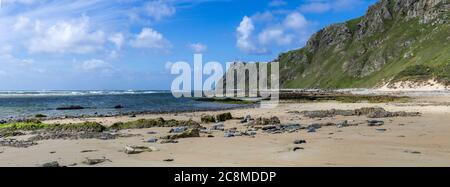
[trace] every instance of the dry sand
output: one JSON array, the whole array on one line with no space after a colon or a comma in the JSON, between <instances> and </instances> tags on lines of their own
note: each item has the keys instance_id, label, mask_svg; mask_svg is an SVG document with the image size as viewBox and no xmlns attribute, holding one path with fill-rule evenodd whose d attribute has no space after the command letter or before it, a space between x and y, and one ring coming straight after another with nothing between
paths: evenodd
<instances>
[{"instance_id":1,"label":"dry sand","mask_svg":"<svg viewBox=\"0 0 450 187\"><path fill-rule=\"evenodd\" d=\"M274 109L261 109L257 108L228 110L233 116L238 117L249 115L253 117L263 117L278 116L282 123L293 123L308 124L314 122L339 122L344 120L367 121L367 117L345 117L339 116L334 118L310 119L288 111L295 111L329 109L353 109L372 106L380 106L389 111L398 111L421 112L423 116L417 117L406 117L384 118L386 125L379 127L369 127L365 124L355 127L338 128L334 127L324 127L313 133L308 133L304 130L294 133L272 134L266 134L259 131L255 138L245 136L241 137L225 138L222 131L213 132L214 138L209 138L204 135L199 138L188 138L182 139L176 144L145 143L144 140L153 137L158 138L167 132L170 128L160 128L129 130L122 131L140 136L110 140L53 140L39 141L38 145L24 148L0 147L0 166L39 166L46 162L57 161L62 165L70 165L75 163L79 166L87 166L80 163L86 158L100 158L105 157L112 161L102 163L95 166L218 166L367 166L450 166L450 108L448 104L450 96L438 96L440 97L418 98L413 103L384 103L380 104L358 103L353 104L332 102L308 103L284 102ZM220 112L204 112L152 115L141 115L136 118L124 117L91 118L87 119L71 119L48 121L54 123L61 123L81 121L96 121L106 125L119 121L135 120L140 118L191 119L199 121L201 114L209 114L224 113ZM121 151L126 144L135 145L146 145L156 147L159 151L149 152L133 155L127 155ZM243 128L237 119L225 122L226 128L236 127ZM308 143L299 145L292 144L295 139L304 139ZM305 148L295 152L291 150L295 145ZM149 131L159 132L155 135L148 135ZM84 150L97 150L93 152L80 153ZM175 160L171 162L162 161L169 158ZM381 127L385 132L378 131Z\"/></svg>"}]
</instances>

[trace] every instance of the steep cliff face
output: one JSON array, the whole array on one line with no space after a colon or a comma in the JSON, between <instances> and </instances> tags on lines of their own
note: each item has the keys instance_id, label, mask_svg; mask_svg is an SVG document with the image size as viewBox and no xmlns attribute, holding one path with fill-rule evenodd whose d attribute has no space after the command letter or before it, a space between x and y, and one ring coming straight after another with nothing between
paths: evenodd
<instances>
[{"instance_id":1,"label":"steep cliff face","mask_svg":"<svg viewBox=\"0 0 450 187\"><path fill-rule=\"evenodd\" d=\"M331 25L312 35L304 48L281 54L276 61L280 62L280 79L283 88L338 88L361 87L372 87L388 81L396 81L406 79L417 79L434 78L446 84L450 84L450 72L442 72L442 69L450 69L450 18L449 13L450 7L449 0L382 0L369 8L365 16L342 23ZM431 69L426 76L422 75L408 74L403 71L414 72L411 68L420 68L425 67Z\"/></svg>"}]
</instances>

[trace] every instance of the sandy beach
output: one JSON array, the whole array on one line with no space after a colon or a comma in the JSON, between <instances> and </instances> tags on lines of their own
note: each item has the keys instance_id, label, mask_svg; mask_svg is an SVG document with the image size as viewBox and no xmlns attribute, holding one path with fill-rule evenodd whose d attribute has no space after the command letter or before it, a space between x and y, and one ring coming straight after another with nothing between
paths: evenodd
<instances>
[{"instance_id":1,"label":"sandy beach","mask_svg":"<svg viewBox=\"0 0 450 187\"><path fill-rule=\"evenodd\" d=\"M146 166L199 166L268 166L272 167L285 166L439 166L450 166L450 110L450 95L441 95L437 96L415 97L412 101L405 103L342 103L334 101L301 103L292 101L282 101L277 108L271 109L251 108L209 112L194 112L163 114L149 114L132 117L127 116L67 119L45 121L45 123L72 123L90 121L98 122L108 127L116 122L124 122L139 119L151 119L161 117L165 119L187 120L191 119L199 122L202 115L229 112L236 118L250 115L254 118L262 117L269 118L276 115L282 123L297 123L302 125L331 122L338 123L345 120L360 125L339 128L335 126L322 127L315 132L308 132L304 130L274 134L268 133L258 130L255 136L224 137L224 131L213 131L209 134L201 133L199 137L178 139L178 143L171 144L151 143L145 142L150 138L158 138L167 134L171 128L161 127L145 129L133 129L123 130L119 132L134 135L110 140L89 139L67 140L48 140L38 141L36 145L25 148L5 147L0 147L0 166L40 166L45 163L56 161L62 166L91 166L82 163L86 158L95 159L107 158L105 162L94 165L98 167L125 166L141 167ZM386 124L376 127L371 127L366 124L368 119L366 116L339 116L319 118L308 118L298 112L304 111L338 109L357 109L363 107L381 107L388 111L421 112L420 116L380 118ZM153 151L136 154L125 154L123 150L125 145L146 146L152 147ZM247 128L237 118L224 122L225 129L235 128L239 130ZM33 135L29 134L13 138L20 139L26 139ZM307 142L299 145L294 144L294 140L304 140ZM206 128L211 127L214 123L209 124L201 123Z\"/></svg>"}]
</instances>

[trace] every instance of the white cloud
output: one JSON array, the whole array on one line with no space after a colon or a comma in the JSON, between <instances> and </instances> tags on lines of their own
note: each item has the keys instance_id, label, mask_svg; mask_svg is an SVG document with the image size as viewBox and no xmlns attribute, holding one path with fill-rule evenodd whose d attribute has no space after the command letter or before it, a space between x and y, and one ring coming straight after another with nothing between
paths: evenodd
<instances>
[{"instance_id":1,"label":"white cloud","mask_svg":"<svg viewBox=\"0 0 450 187\"><path fill-rule=\"evenodd\" d=\"M108 63L102 60L96 59L92 59L82 62L82 64L78 67L81 69L85 71L110 71L112 68L112 66Z\"/></svg>"},{"instance_id":2,"label":"white cloud","mask_svg":"<svg viewBox=\"0 0 450 187\"><path fill-rule=\"evenodd\" d=\"M236 44L239 49L245 52L259 54L264 53L267 51L265 49L257 48L253 42L251 36L252 38L252 34L255 29L251 18L244 16L242 20L236 30L237 32L237 42Z\"/></svg>"},{"instance_id":3,"label":"white cloud","mask_svg":"<svg viewBox=\"0 0 450 187\"><path fill-rule=\"evenodd\" d=\"M269 49L275 46L285 46L293 44L301 45L307 38L310 31L310 22L300 13L295 11L289 13L283 17L272 17L272 19L260 19L262 17L270 17L268 16L261 16L262 14L258 13L250 18L246 16L243 18L239 26L236 30L237 34L237 46L241 51L252 54L266 54L270 52ZM261 23L256 25L252 18L256 17ZM273 14L269 12L264 14L273 16ZM252 36L256 34L256 37Z\"/></svg>"},{"instance_id":4,"label":"white cloud","mask_svg":"<svg viewBox=\"0 0 450 187\"><path fill-rule=\"evenodd\" d=\"M171 44L166 40L162 34L151 28L143 28L142 30L139 34L135 36L135 39L131 41L131 46L135 47L136 48L144 48L161 49L165 49L171 46Z\"/></svg>"},{"instance_id":5,"label":"white cloud","mask_svg":"<svg viewBox=\"0 0 450 187\"><path fill-rule=\"evenodd\" d=\"M29 47L29 51L33 53L76 53L80 54L93 52L102 49L105 41L105 35L103 31L93 31L89 26L89 22L88 18L84 17L80 20L69 22L61 21L47 28L40 32L33 38L31 40ZM40 25L37 31L42 30Z\"/></svg>"},{"instance_id":6,"label":"white cloud","mask_svg":"<svg viewBox=\"0 0 450 187\"><path fill-rule=\"evenodd\" d=\"M194 43L189 45L190 49L194 51L196 53L202 53L206 51L207 50L207 46L203 44L199 43Z\"/></svg>"},{"instance_id":7,"label":"white cloud","mask_svg":"<svg viewBox=\"0 0 450 187\"><path fill-rule=\"evenodd\" d=\"M309 0L308 2L304 4L299 7L299 10L304 13L322 13L330 11L342 11L351 10L355 7L359 6L364 1L362 0Z\"/></svg>"},{"instance_id":8,"label":"white cloud","mask_svg":"<svg viewBox=\"0 0 450 187\"><path fill-rule=\"evenodd\" d=\"M294 38L292 34L288 34L281 28L267 28L258 35L258 37L260 44L264 45L268 45L272 43L274 43L278 45L286 45L291 43Z\"/></svg>"},{"instance_id":9,"label":"white cloud","mask_svg":"<svg viewBox=\"0 0 450 187\"><path fill-rule=\"evenodd\" d=\"M269 6L274 7L283 6L287 4L288 3L282 0L272 0L269 4Z\"/></svg>"},{"instance_id":10,"label":"white cloud","mask_svg":"<svg viewBox=\"0 0 450 187\"><path fill-rule=\"evenodd\" d=\"M293 29L301 29L307 26L308 24L308 22L306 18L301 14L297 12L292 12L294 13L291 13L285 18L284 23L285 27Z\"/></svg>"},{"instance_id":11,"label":"white cloud","mask_svg":"<svg viewBox=\"0 0 450 187\"><path fill-rule=\"evenodd\" d=\"M109 41L115 44L116 47L119 51L122 47L125 39L123 34L121 33L118 33L114 34L108 38Z\"/></svg>"},{"instance_id":12,"label":"white cloud","mask_svg":"<svg viewBox=\"0 0 450 187\"><path fill-rule=\"evenodd\" d=\"M162 19L163 18L171 16L175 14L176 12L176 8L170 4L161 0L156 0L158 1L152 1L146 4L145 7L145 11L147 14L149 16L155 20L158 21Z\"/></svg>"},{"instance_id":13,"label":"white cloud","mask_svg":"<svg viewBox=\"0 0 450 187\"><path fill-rule=\"evenodd\" d=\"M314 2L300 6L300 11L306 13L321 13L329 11L332 8L330 3L318 2Z\"/></svg>"},{"instance_id":14,"label":"white cloud","mask_svg":"<svg viewBox=\"0 0 450 187\"><path fill-rule=\"evenodd\" d=\"M20 31L30 26L31 24L31 20L29 18L22 16L20 16L17 20L15 24L13 26L13 30L16 31Z\"/></svg>"},{"instance_id":15,"label":"white cloud","mask_svg":"<svg viewBox=\"0 0 450 187\"><path fill-rule=\"evenodd\" d=\"M266 11L262 13L259 12L251 16L251 20L254 22L268 22L274 20L274 16L270 11Z\"/></svg>"},{"instance_id":16,"label":"white cloud","mask_svg":"<svg viewBox=\"0 0 450 187\"><path fill-rule=\"evenodd\" d=\"M29 5L34 4L40 1L38 0L4 0L0 1L1 2L3 2L1 3L5 5L10 4L20 4Z\"/></svg>"}]
</instances>

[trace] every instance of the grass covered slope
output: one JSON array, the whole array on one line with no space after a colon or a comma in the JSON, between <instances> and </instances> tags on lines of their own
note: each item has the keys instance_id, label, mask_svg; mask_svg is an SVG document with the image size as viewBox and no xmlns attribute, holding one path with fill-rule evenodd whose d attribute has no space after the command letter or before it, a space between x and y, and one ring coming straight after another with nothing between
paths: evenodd
<instances>
[{"instance_id":1,"label":"grass covered slope","mask_svg":"<svg viewBox=\"0 0 450 187\"><path fill-rule=\"evenodd\" d=\"M366 16L342 23L329 26L314 34L304 48L281 54L278 59L280 66L281 84L283 88L341 88L372 87L380 85L390 81L393 82L406 80L421 81L435 79L443 84L450 85L450 44L449 5L448 0L419 0L415 1L397 0L383 0L369 8Z\"/></svg>"}]
</instances>

